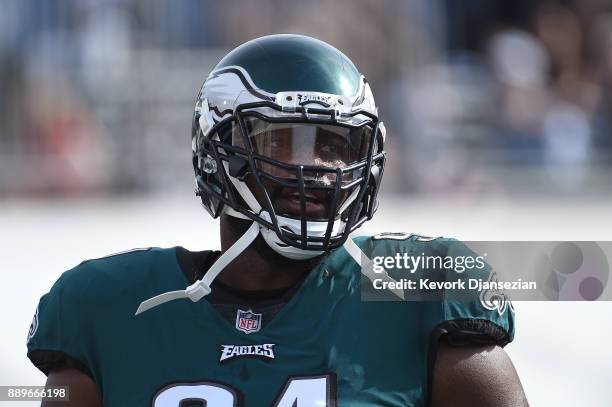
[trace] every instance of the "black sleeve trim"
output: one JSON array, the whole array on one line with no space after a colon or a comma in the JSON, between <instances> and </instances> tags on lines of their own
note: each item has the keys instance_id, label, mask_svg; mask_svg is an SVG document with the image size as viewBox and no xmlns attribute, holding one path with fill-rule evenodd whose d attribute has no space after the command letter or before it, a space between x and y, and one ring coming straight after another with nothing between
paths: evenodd
<instances>
[{"instance_id":1,"label":"black sleeve trim","mask_svg":"<svg viewBox=\"0 0 612 407\"><path fill-rule=\"evenodd\" d=\"M433 329L430 336L429 346L427 359L428 369L427 379L428 383L426 405L430 406L431 398L431 392L433 380L433 371L436 360L439 340L444 338L450 346L487 345L498 345L502 347L506 346L510 341L510 336L502 327L486 319L456 319L442 322Z\"/></svg>"},{"instance_id":2,"label":"black sleeve trim","mask_svg":"<svg viewBox=\"0 0 612 407\"><path fill-rule=\"evenodd\" d=\"M432 330L431 339L437 341L440 337L445 336L451 346L462 346L472 344L482 344L486 345L495 344L503 347L510 342L509 334L500 326L486 319L471 319L459 319L444 321Z\"/></svg>"},{"instance_id":3,"label":"black sleeve trim","mask_svg":"<svg viewBox=\"0 0 612 407\"><path fill-rule=\"evenodd\" d=\"M27 355L33 364L47 376L51 370L74 368L86 374L95 382L92 374L89 368L83 363L77 359L61 351L45 350L33 350Z\"/></svg>"}]
</instances>

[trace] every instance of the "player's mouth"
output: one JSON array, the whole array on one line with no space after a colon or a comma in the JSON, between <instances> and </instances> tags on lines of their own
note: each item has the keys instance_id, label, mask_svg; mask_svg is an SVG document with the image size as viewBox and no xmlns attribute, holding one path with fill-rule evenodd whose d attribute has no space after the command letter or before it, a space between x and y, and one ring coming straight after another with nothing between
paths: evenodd
<instances>
[{"instance_id":1,"label":"player's mouth","mask_svg":"<svg viewBox=\"0 0 612 407\"><path fill-rule=\"evenodd\" d=\"M301 207L300 192L289 192L283 191L276 201L276 209L279 214L285 213L291 216L299 217L301 213ZM325 193L318 193L306 192L304 195L305 207L304 205L306 218L315 219L324 218L326 210L325 199Z\"/></svg>"}]
</instances>

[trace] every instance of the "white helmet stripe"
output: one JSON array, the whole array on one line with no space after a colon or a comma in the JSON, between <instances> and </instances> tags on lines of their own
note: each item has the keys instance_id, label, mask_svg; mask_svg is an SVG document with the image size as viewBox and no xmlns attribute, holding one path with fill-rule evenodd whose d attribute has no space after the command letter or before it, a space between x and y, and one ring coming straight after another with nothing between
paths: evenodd
<instances>
[{"instance_id":1,"label":"white helmet stripe","mask_svg":"<svg viewBox=\"0 0 612 407\"><path fill-rule=\"evenodd\" d=\"M340 216L350 205L357 197L359 193L360 188L355 188L351 193L344 203L343 203L338 212L338 216Z\"/></svg>"},{"instance_id":2,"label":"white helmet stripe","mask_svg":"<svg viewBox=\"0 0 612 407\"><path fill-rule=\"evenodd\" d=\"M228 162L224 161L223 164L227 176L239 194L244 200L248 206L255 214L259 214L262 210L261 206L251 191L246 185L243 181L241 181L236 178L229 175L229 166Z\"/></svg>"}]
</instances>

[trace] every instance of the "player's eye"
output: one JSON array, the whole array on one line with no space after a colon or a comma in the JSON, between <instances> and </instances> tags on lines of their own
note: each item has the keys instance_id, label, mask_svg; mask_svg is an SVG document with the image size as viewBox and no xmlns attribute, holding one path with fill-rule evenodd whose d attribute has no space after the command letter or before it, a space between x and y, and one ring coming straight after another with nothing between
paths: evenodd
<instances>
[{"instance_id":1,"label":"player's eye","mask_svg":"<svg viewBox=\"0 0 612 407\"><path fill-rule=\"evenodd\" d=\"M344 150L344 146L339 144L337 141L331 140L329 142L325 142L317 143L317 152L330 156L336 156L341 155Z\"/></svg>"},{"instance_id":2,"label":"player's eye","mask_svg":"<svg viewBox=\"0 0 612 407\"><path fill-rule=\"evenodd\" d=\"M333 147L335 146L327 145L325 145L319 149L319 151L325 153L330 154L335 153L337 152L337 148Z\"/></svg>"},{"instance_id":3,"label":"player's eye","mask_svg":"<svg viewBox=\"0 0 612 407\"><path fill-rule=\"evenodd\" d=\"M275 139L272 139L269 143L269 147L273 149L275 149L281 147L281 142Z\"/></svg>"}]
</instances>

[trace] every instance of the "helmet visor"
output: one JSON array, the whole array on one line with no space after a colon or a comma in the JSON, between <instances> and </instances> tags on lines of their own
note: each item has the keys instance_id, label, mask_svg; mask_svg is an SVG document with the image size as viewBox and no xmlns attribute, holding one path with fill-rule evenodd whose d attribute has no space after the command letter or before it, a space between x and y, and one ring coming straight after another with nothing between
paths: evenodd
<instances>
[{"instance_id":1,"label":"helmet visor","mask_svg":"<svg viewBox=\"0 0 612 407\"><path fill-rule=\"evenodd\" d=\"M268 158L281 163L291 165L302 165L308 167L322 167L328 169L344 168L352 164L366 159L372 131L370 126L351 127L329 124L323 124L307 122L270 122L257 117L245 117L244 122L248 133L247 137L255 155ZM271 164L267 160L263 160L258 162L261 170L271 175L282 178L291 178L295 177L294 171L288 170L280 166ZM233 145L244 147L245 141L235 125L233 136ZM337 175L333 172L329 171L318 181L330 185L335 181ZM304 174L305 178L312 177L311 171L306 170ZM342 181L350 181L352 177L345 174Z\"/></svg>"}]
</instances>

